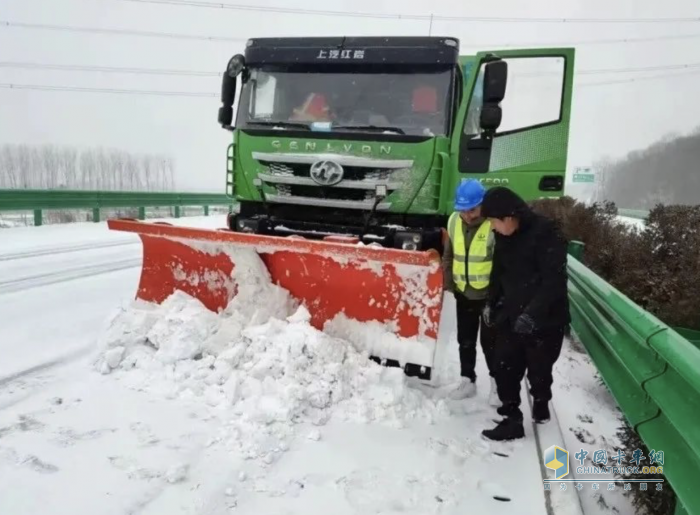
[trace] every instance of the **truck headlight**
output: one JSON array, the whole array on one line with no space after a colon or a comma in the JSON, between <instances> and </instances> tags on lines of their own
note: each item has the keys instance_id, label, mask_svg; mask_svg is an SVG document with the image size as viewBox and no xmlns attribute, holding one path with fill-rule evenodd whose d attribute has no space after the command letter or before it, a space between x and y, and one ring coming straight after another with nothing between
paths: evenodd
<instances>
[{"instance_id":1,"label":"truck headlight","mask_svg":"<svg viewBox=\"0 0 700 515\"><path fill-rule=\"evenodd\" d=\"M408 232L397 232L395 236L395 246L404 250L418 250L421 246L422 240L422 236L420 233Z\"/></svg>"},{"instance_id":2,"label":"truck headlight","mask_svg":"<svg viewBox=\"0 0 700 515\"><path fill-rule=\"evenodd\" d=\"M238 218L236 222L237 227L239 232L253 233L257 233L259 228L259 224L258 220Z\"/></svg>"}]
</instances>

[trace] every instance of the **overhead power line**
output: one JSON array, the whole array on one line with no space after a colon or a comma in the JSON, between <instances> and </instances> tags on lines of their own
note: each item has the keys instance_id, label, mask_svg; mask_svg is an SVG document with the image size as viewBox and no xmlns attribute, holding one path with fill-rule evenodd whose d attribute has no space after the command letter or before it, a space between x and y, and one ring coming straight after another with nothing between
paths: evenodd
<instances>
[{"instance_id":1,"label":"overhead power line","mask_svg":"<svg viewBox=\"0 0 700 515\"><path fill-rule=\"evenodd\" d=\"M453 16L433 14L411 14L358 12L318 9L310 9L275 6L264 6L197 0L119 0L124 2L157 4L234 10L286 14L321 16L385 19L437 21L487 22L510 23L618 23L695 23L700 22L700 16L680 17L620 18L604 17L600 18L550 17L517 17L471 16Z\"/></svg>"},{"instance_id":2,"label":"overhead power line","mask_svg":"<svg viewBox=\"0 0 700 515\"><path fill-rule=\"evenodd\" d=\"M135 36L165 38L188 40L197 40L217 42L243 42L248 40L244 38L238 38L219 36L211 36L177 33L121 29L86 27L81 27L61 25L29 23L6 21L0 20L0 28L38 29L82 33L92 33L119 36Z\"/></svg>"},{"instance_id":3,"label":"overhead power line","mask_svg":"<svg viewBox=\"0 0 700 515\"><path fill-rule=\"evenodd\" d=\"M616 79L605 81L591 82L581 83L576 85L575 88L597 87L602 86L648 81L651 80L667 79L672 78L683 78L700 74L700 70L693 71L684 73L662 74L622 79Z\"/></svg>"},{"instance_id":4,"label":"overhead power line","mask_svg":"<svg viewBox=\"0 0 700 515\"><path fill-rule=\"evenodd\" d=\"M50 91L89 93L103 93L120 94L141 95L195 97L217 97L217 94L208 92L187 92L154 90L143 90L103 88L80 87L28 84L0 83L0 88L7 89L27 90Z\"/></svg>"},{"instance_id":5,"label":"overhead power line","mask_svg":"<svg viewBox=\"0 0 700 515\"><path fill-rule=\"evenodd\" d=\"M623 73L631 73L655 71L666 70L677 70L697 68L700 67L700 63L683 63L679 64L663 65L641 67L618 68L606 69L593 69L576 71L576 73L580 75L603 74L610 73L608 74Z\"/></svg>"},{"instance_id":6,"label":"overhead power line","mask_svg":"<svg viewBox=\"0 0 700 515\"><path fill-rule=\"evenodd\" d=\"M40 70L52 70L74 72L119 73L141 75L162 75L206 77L220 77L222 72L198 70L182 70L126 67L112 67L85 65L68 65L31 62L22 62L0 61L0 68L10 68ZM700 62L637 67L626 67L595 69L586 69L576 70L576 75L593 75L631 73L693 69L700 67ZM557 72L550 71L527 74L519 74L519 76L530 76L537 77L556 74Z\"/></svg>"},{"instance_id":7,"label":"overhead power line","mask_svg":"<svg viewBox=\"0 0 700 515\"><path fill-rule=\"evenodd\" d=\"M645 37L613 38L590 40L571 40L549 41L545 42L537 41L528 41L512 43L491 43L480 45L480 47L501 48L525 48L529 46L575 46L616 44L650 43L653 42L695 39L700 38L700 33L694 33L692 34L684 34L666 35ZM471 48L473 44L462 42L463 46Z\"/></svg>"},{"instance_id":8,"label":"overhead power line","mask_svg":"<svg viewBox=\"0 0 700 515\"><path fill-rule=\"evenodd\" d=\"M187 92L156 90L146 90L101 88L81 87L50 85L26 84L0 83L0 89L29 90L60 92L95 93L139 95L178 97L205 98L213 98L218 96L217 94L208 92ZM605 81L581 83L576 84L575 89L601 87L605 86L662 79L685 78L700 74L700 70L696 70L691 72L670 74L662 74L624 79L616 79Z\"/></svg>"},{"instance_id":9,"label":"overhead power line","mask_svg":"<svg viewBox=\"0 0 700 515\"><path fill-rule=\"evenodd\" d=\"M0 68L13 68L37 70L53 70L75 72L90 72L113 73L119 73L141 75L159 75L209 77L218 77L223 74L219 72L197 71L189 70L154 69L148 68L129 68L100 66L78 65L66 65L39 63L17 62L0 62Z\"/></svg>"},{"instance_id":10,"label":"overhead power line","mask_svg":"<svg viewBox=\"0 0 700 515\"><path fill-rule=\"evenodd\" d=\"M40 30L80 33L89 33L113 36L128 36L188 40L194 40L214 42L244 42L248 39L222 36L213 36L179 33L108 28L72 26L64 25L29 23L6 21L0 20L0 28ZM574 40L564 41L537 41L482 43L475 43L467 41L462 41L462 46L468 48L492 48L496 49L511 48L559 46L575 46L617 44L628 44L695 39L700 39L700 33L693 33L689 34L680 34L640 37Z\"/></svg>"}]
</instances>

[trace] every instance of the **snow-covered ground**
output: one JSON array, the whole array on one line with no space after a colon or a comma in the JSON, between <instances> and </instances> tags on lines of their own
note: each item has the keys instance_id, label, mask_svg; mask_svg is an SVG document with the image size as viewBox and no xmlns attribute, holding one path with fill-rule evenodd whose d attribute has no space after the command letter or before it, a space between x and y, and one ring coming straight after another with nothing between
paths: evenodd
<instances>
[{"instance_id":1,"label":"snow-covered ground","mask_svg":"<svg viewBox=\"0 0 700 515\"><path fill-rule=\"evenodd\" d=\"M0 371L0 512L21 515L65 514L384 513L489 513L546 514L541 462L527 408L525 440L501 445L481 439L479 431L494 424L495 410L487 405L488 379L480 350L477 398L450 402L446 393L459 376L453 299L447 296L442 317L433 385L406 378L399 370L377 366L351 344L310 327L306 311L296 309L276 286L255 279L240 300L216 316L185 295L175 295L160 307L133 301L140 263L140 243L135 235L107 231L104 223L0 230L0 316L2 327ZM555 404L566 440L540 443L574 446L569 428L593 416L598 434L610 439L612 408L600 403L585 356L566 348L557 368ZM177 224L222 227L223 217L178 219ZM633 513L606 491L604 500L622 513ZM562 506L565 493L552 491L550 504ZM601 513L599 503L588 513Z\"/></svg>"},{"instance_id":2,"label":"snow-covered ground","mask_svg":"<svg viewBox=\"0 0 700 515\"><path fill-rule=\"evenodd\" d=\"M581 448L590 452L583 466L591 467L594 450L605 449L608 456L613 456L621 446L616 434L622 424L622 415L614 399L602 382L592 361L579 343L567 341L555 369L555 390L552 402L560 422L565 448L569 451L571 460L570 466L571 478L590 478L591 475L578 477L575 470L581 463L573 457ZM600 488L595 491L590 483L584 485L580 492L579 497L585 513L618 514L630 514L635 513L630 497L624 495L624 485L618 482L611 492L606 479L615 479L612 474L607 475L601 474L595 478L600 480ZM629 454L632 449L621 449Z\"/></svg>"},{"instance_id":3,"label":"snow-covered ground","mask_svg":"<svg viewBox=\"0 0 700 515\"><path fill-rule=\"evenodd\" d=\"M643 229L645 226L645 221L640 219L622 216L618 216L617 219L621 222L632 227L635 227L639 229Z\"/></svg>"},{"instance_id":4,"label":"snow-covered ground","mask_svg":"<svg viewBox=\"0 0 700 515\"><path fill-rule=\"evenodd\" d=\"M141 258L140 241L138 235L108 230L105 222L0 229L0 319L3 325L0 340L0 353L8 358L0 359L0 381L9 376L91 348L94 343L106 315L122 302L133 298L138 283ZM225 216L174 218L169 223L209 227L225 227Z\"/></svg>"}]
</instances>

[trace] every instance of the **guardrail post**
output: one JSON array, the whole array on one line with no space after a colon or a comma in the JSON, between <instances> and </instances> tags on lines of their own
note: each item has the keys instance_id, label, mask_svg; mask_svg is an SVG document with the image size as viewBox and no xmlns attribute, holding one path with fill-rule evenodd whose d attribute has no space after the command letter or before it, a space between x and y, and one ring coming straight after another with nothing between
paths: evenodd
<instances>
[{"instance_id":1,"label":"guardrail post","mask_svg":"<svg viewBox=\"0 0 700 515\"><path fill-rule=\"evenodd\" d=\"M37 226L41 226L42 224L42 211L41 209L38 209L34 210L34 225Z\"/></svg>"},{"instance_id":2,"label":"guardrail post","mask_svg":"<svg viewBox=\"0 0 700 515\"><path fill-rule=\"evenodd\" d=\"M100 222L100 209L99 207L95 207L94 209L93 207L93 222L98 223L96 222Z\"/></svg>"},{"instance_id":3,"label":"guardrail post","mask_svg":"<svg viewBox=\"0 0 700 515\"><path fill-rule=\"evenodd\" d=\"M180 206L175 206L175 218L180 218Z\"/></svg>"},{"instance_id":4,"label":"guardrail post","mask_svg":"<svg viewBox=\"0 0 700 515\"><path fill-rule=\"evenodd\" d=\"M139 207L139 209L138 216L140 220L145 220L146 216L146 208L144 207Z\"/></svg>"},{"instance_id":5,"label":"guardrail post","mask_svg":"<svg viewBox=\"0 0 700 515\"><path fill-rule=\"evenodd\" d=\"M571 255L579 261L582 261L585 244L582 242L574 240L569 242L568 249L569 254Z\"/></svg>"},{"instance_id":6,"label":"guardrail post","mask_svg":"<svg viewBox=\"0 0 700 515\"><path fill-rule=\"evenodd\" d=\"M209 216L209 207L210 206L206 205L202 207L204 207L204 216Z\"/></svg>"}]
</instances>

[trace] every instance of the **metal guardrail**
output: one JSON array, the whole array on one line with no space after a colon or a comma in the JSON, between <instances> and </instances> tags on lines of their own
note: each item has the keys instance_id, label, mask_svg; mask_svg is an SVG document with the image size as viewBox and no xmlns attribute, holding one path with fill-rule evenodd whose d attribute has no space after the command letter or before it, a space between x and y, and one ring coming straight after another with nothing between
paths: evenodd
<instances>
[{"instance_id":1,"label":"metal guardrail","mask_svg":"<svg viewBox=\"0 0 700 515\"><path fill-rule=\"evenodd\" d=\"M206 217L209 213L209 207L217 205L228 205L230 210L235 201L223 194L205 193L113 191L79 190L39 190L17 189L0 189L0 211L34 211L34 224L38 226L42 225L43 216L42 210L81 209L92 209L94 222L100 222L100 210L106 208L139 208L139 219L145 219L147 207L175 207L175 218L180 218L180 208L184 206L202 206Z\"/></svg>"},{"instance_id":2,"label":"metal guardrail","mask_svg":"<svg viewBox=\"0 0 700 515\"><path fill-rule=\"evenodd\" d=\"M618 209L618 215L621 216L635 219L644 220L648 217L649 211L644 210L628 209Z\"/></svg>"},{"instance_id":3,"label":"metal guardrail","mask_svg":"<svg viewBox=\"0 0 700 515\"><path fill-rule=\"evenodd\" d=\"M576 242L571 247L568 265L572 323L573 329L591 357L629 423L650 449L664 452L663 473L677 495L677 513L700 515L700 489L697 484L700 473L700 348L675 330L641 308L582 264L577 258L581 254L582 246Z\"/></svg>"}]
</instances>

